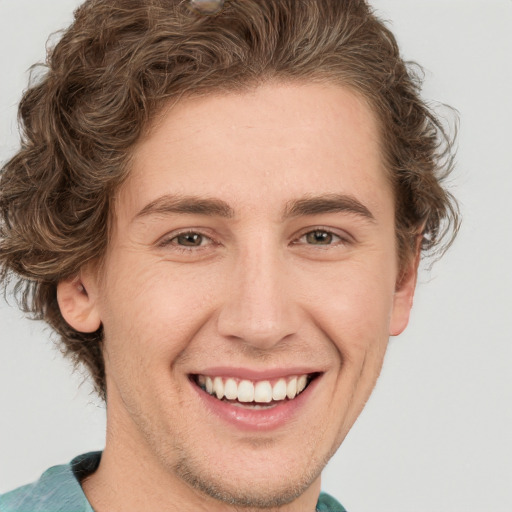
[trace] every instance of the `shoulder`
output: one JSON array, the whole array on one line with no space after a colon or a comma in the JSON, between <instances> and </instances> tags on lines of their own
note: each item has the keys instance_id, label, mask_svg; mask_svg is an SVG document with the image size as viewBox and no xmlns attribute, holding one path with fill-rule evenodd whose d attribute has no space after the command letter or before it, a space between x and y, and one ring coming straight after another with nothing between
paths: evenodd
<instances>
[{"instance_id":1,"label":"shoulder","mask_svg":"<svg viewBox=\"0 0 512 512\"><path fill-rule=\"evenodd\" d=\"M96 452L78 457L68 464L51 467L36 482L21 487L0 496L0 512L93 512L76 477L85 474L86 468L91 469L99 460L100 454Z\"/></svg>"},{"instance_id":2,"label":"shoulder","mask_svg":"<svg viewBox=\"0 0 512 512\"><path fill-rule=\"evenodd\" d=\"M323 492L319 496L317 507L317 512L347 512L345 508L335 499L331 496Z\"/></svg>"}]
</instances>

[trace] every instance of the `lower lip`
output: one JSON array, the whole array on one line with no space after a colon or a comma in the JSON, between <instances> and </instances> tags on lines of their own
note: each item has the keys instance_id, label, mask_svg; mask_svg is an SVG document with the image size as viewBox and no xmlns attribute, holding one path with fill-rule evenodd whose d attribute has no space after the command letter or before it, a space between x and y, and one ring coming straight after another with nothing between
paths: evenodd
<instances>
[{"instance_id":1,"label":"lower lip","mask_svg":"<svg viewBox=\"0 0 512 512\"><path fill-rule=\"evenodd\" d=\"M311 397L312 394L321 377L319 375L311 382L305 390L292 400L287 400L267 409L254 409L237 406L225 401L219 400L215 397L209 394L191 381L191 384L205 405L207 409L218 417L242 430L263 431L267 431L277 429L284 426L292 420Z\"/></svg>"}]
</instances>

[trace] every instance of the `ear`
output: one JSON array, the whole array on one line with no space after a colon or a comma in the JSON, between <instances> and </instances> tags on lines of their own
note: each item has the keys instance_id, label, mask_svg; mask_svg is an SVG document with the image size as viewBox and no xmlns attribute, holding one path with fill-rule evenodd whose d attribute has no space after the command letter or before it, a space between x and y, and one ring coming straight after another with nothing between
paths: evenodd
<instances>
[{"instance_id":1,"label":"ear","mask_svg":"<svg viewBox=\"0 0 512 512\"><path fill-rule=\"evenodd\" d=\"M101 321L97 307L97 294L94 286L92 280L84 279L82 273L77 276L59 282L57 286L57 298L60 310L63 317L68 324L77 331L85 333L89 333L94 332L99 329L101 325Z\"/></svg>"},{"instance_id":2,"label":"ear","mask_svg":"<svg viewBox=\"0 0 512 512\"><path fill-rule=\"evenodd\" d=\"M396 336L402 333L408 325L410 314L413 304L414 293L416 288L417 276L421 250L420 246L421 242L421 236L419 236L417 241L415 255L410 260L400 274L396 287L393 302L393 306L390 324L389 336Z\"/></svg>"}]
</instances>

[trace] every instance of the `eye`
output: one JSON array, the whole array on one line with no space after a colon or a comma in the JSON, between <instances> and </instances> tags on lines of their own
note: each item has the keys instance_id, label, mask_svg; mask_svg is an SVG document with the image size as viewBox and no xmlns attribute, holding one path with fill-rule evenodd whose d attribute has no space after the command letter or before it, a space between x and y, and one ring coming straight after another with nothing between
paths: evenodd
<instances>
[{"instance_id":1,"label":"eye","mask_svg":"<svg viewBox=\"0 0 512 512\"><path fill-rule=\"evenodd\" d=\"M300 236L295 243L299 243L303 244L321 246L328 246L339 245L347 242L347 240L342 239L340 236L328 230L324 229L314 229L316 230L309 231Z\"/></svg>"},{"instance_id":2,"label":"eye","mask_svg":"<svg viewBox=\"0 0 512 512\"><path fill-rule=\"evenodd\" d=\"M191 250L195 248L203 248L214 243L212 239L204 234L194 231L186 231L173 235L175 236L170 235L161 240L158 245L161 247L172 247L178 250L185 250L183 251Z\"/></svg>"},{"instance_id":3,"label":"eye","mask_svg":"<svg viewBox=\"0 0 512 512\"><path fill-rule=\"evenodd\" d=\"M198 247L202 245L206 237L198 233L189 232L191 233L185 233L178 235L170 240L173 241L178 245L190 247Z\"/></svg>"},{"instance_id":4,"label":"eye","mask_svg":"<svg viewBox=\"0 0 512 512\"><path fill-rule=\"evenodd\" d=\"M331 245L335 238L340 239L332 233L322 230L315 230L308 233L304 235L305 239L308 244L319 245Z\"/></svg>"}]
</instances>

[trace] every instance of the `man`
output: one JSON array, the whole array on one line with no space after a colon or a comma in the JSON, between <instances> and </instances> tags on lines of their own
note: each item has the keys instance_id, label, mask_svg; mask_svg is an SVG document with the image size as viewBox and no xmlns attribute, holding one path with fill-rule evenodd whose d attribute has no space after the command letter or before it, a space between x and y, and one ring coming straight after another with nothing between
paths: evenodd
<instances>
[{"instance_id":1,"label":"man","mask_svg":"<svg viewBox=\"0 0 512 512\"><path fill-rule=\"evenodd\" d=\"M340 511L342 506L320 491L320 473L355 421L377 380L389 336L401 333L408 323L421 251L437 248L445 233L457 225L456 205L440 184L450 167L450 149L439 123L418 96L419 81L402 62L393 36L362 1L231 0L225 3L169 0L90 0L77 10L74 22L50 54L46 75L26 93L19 107L25 133L21 150L4 166L0 184L2 278L15 281L26 309L49 323L60 335L68 354L86 366L107 406L107 439L104 452L79 456L69 465L49 469L38 482L0 496L0 511L231 510Z\"/></svg>"}]
</instances>

